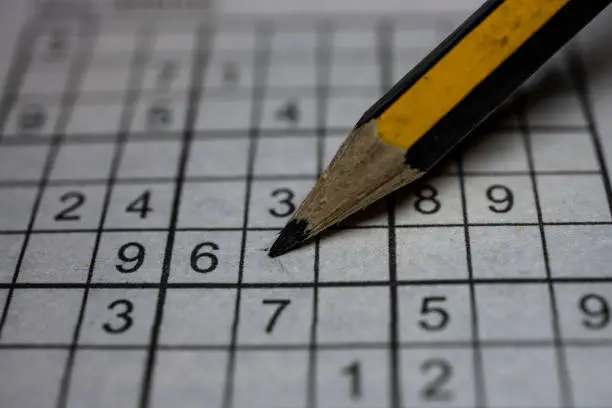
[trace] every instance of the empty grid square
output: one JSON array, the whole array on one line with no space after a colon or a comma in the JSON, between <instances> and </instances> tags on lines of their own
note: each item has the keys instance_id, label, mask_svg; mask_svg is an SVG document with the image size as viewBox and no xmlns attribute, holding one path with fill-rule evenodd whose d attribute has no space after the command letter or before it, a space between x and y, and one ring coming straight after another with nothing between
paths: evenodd
<instances>
[{"instance_id":1,"label":"empty grid square","mask_svg":"<svg viewBox=\"0 0 612 408\"><path fill-rule=\"evenodd\" d=\"M310 176L315 177L317 170L317 156L316 152L317 142L317 138L313 136L311 137L277 138L263 138L258 141L254 169L254 175Z\"/></svg>"},{"instance_id":2,"label":"empty grid square","mask_svg":"<svg viewBox=\"0 0 612 408\"><path fill-rule=\"evenodd\" d=\"M150 332L153 320L158 291L154 289L91 289L88 297L79 342L86 344L96 344L100 345L113 344L146 344L149 340Z\"/></svg>"},{"instance_id":3,"label":"empty grid square","mask_svg":"<svg viewBox=\"0 0 612 408\"><path fill-rule=\"evenodd\" d=\"M194 182L186 183L182 192L178 222L178 227L228 228L239 228L243 226L245 198L245 182Z\"/></svg>"},{"instance_id":4,"label":"empty grid square","mask_svg":"<svg viewBox=\"0 0 612 408\"><path fill-rule=\"evenodd\" d=\"M103 232L96 256L92 279L95 282L151 282L156 283L160 281L162 267L167 236L166 232L140 232L136 233L130 232L121 233L113 232Z\"/></svg>"},{"instance_id":5,"label":"empty grid square","mask_svg":"<svg viewBox=\"0 0 612 408\"><path fill-rule=\"evenodd\" d=\"M306 393L307 366L308 356L305 351L237 351L236 356L236 362L233 399L236 407L267 408L295 408L304 406L303 397ZM286 367L291 367L290 371Z\"/></svg>"},{"instance_id":6,"label":"empty grid square","mask_svg":"<svg viewBox=\"0 0 612 408\"><path fill-rule=\"evenodd\" d=\"M463 228L400 228L396 230L397 275L400 280L421 280L434 281L438 279L467 279L468 275L465 247L465 237Z\"/></svg>"},{"instance_id":7,"label":"empty grid square","mask_svg":"<svg viewBox=\"0 0 612 408\"><path fill-rule=\"evenodd\" d=\"M443 349L436 351L403 349L401 355L402 382L404 403L406 407L414 408L426 406L441 407L467 407L474 406L474 385L473 358L471 350L451 350ZM440 379L445 379L444 383L440 383Z\"/></svg>"},{"instance_id":8,"label":"empty grid square","mask_svg":"<svg viewBox=\"0 0 612 408\"><path fill-rule=\"evenodd\" d=\"M419 49L414 48L412 49L407 49L397 50L392 62L392 80L394 83L398 81L402 78L415 66L426 56L429 50L425 48Z\"/></svg>"},{"instance_id":9,"label":"empty grid square","mask_svg":"<svg viewBox=\"0 0 612 408\"><path fill-rule=\"evenodd\" d=\"M531 135L531 139L534 161L535 171L599 171L599 166L596 159L595 150L588 132L540 132L534 131Z\"/></svg>"},{"instance_id":10,"label":"empty grid square","mask_svg":"<svg viewBox=\"0 0 612 408\"><path fill-rule=\"evenodd\" d=\"M312 245L296 249L286 254L281 258L270 258L267 253L270 246L276 237L277 233L273 231L248 231L246 235L246 244L244 260L243 278L243 282L248 283L258 282L262 283L271 282L311 282L314 277L314 250Z\"/></svg>"},{"instance_id":11,"label":"empty grid square","mask_svg":"<svg viewBox=\"0 0 612 408\"><path fill-rule=\"evenodd\" d=\"M16 187L0 187L0 229L5 230L26 230L29 221L36 193L36 188Z\"/></svg>"},{"instance_id":12,"label":"empty grid square","mask_svg":"<svg viewBox=\"0 0 612 408\"><path fill-rule=\"evenodd\" d=\"M612 355L608 348L579 348L569 347L565 350L571 385L573 400L576 406L598 408L603 408L607 407L612 399L612 390L607 380L610 375L610 367L612 367Z\"/></svg>"},{"instance_id":13,"label":"empty grid square","mask_svg":"<svg viewBox=\"0 0 612 408\"><path fill-rule=\"evenodd\" d=\"M319 281L335 281L339 282L350 281L389 281L388 230L382 229L362 229L351 231L344 230L335 232L321 240L319 252Z\"/></svg>"},{"instance_id":14,"label":"empty grid square","mask_svg":"<svg viewBox=\"0 0 612 408\"><path fill-rule=\"evenodd\" d=\"M36 229L94 229L98 227L106 186L98 186L60 187L49 186L45 188L39 210L36 215L36 221L34 225ZM26 210L30 211L30 207Z\"/></svg>"},{"instance_id":15,"label":"empty grid square","mask_svg":"<svg viewBox=\"0 0 612 408\"><path fill-rule=\"evenodd\" d=\"M549 176L542 175L537 177L539 196L542 212L542 217L545 222L587 222L610 221L610 207L606 195L602 179L599 175L595 176L583 175Z\"/></svg>"},{"instance_id":16,"label":"empty grid square","mask_svg":"<svg viewBox=\"0 0 612 408\"><path fill-rule=\"evenodd\" d=\"M354 126L358 119L362 116L364 111L372 104L372 100L371 96L348 97L334 96L333 95L328 98L328 105L326 117L327 119L327 126L332 129L339 128L348 132Z\"/></svg>"},{"instance_id":17,"label":"empty grid square","mask_svg":"<svg viewBox=\"0 0 612 408\"><path fill-rule=\"evenodd\" d=\"M68 70L48 70L40 71L30 70L25 75L21 89L21 94L61 94L66 86L68 79Z\"/></svg>"},{"instance_id":18,"label":"empty grid square","mask_svg":"<svg viewBox=\"0 0 612 408\"><path fill-rule=\"evenodd\" d=\"M439 40L439 35L438 30L430 28L414 28L396 27L394 31L394 44L397 51L402 51L403 48L411 49L412 48L423 48L423 51L432 48L438 44Z\"/></svg>"},{"instance_id":19,"label":"empty grid square","mask_svg":"<svg viewBox=\"0 0 612 408\"><path fill-rule=\"evenodd\" d=\"M112 228L142 228L146 227L165 228L169 225L170 219L170 215L174 194L174 186L172 182L167 183L151 184L114 184L111 198L105 223L105 227Z\"/></svg>"},{"instance_id":20,"label":"empty grid square","mask_svg":"<svg viewBox=\"0 0 612 408\"><path fill-rule=\"evenodd\" d=\"M245 138L203 140L199 139L194 141L190 149L186 173L189 177L246 176L247 166L247 160L242 159L248 157L249 140Z\"/></svg>"},{"instance_id":21,"label":"empty grid square","mask_svg":"<svg viewBox=\"0 0 612 408\"><path fill-rule=\"evenodd\" d=\"M263 105L263 112L260 126L263 129L285 130L306 129L314 130L317 126L316 107L316 100L314 97L302 96L297 90L294 95L286 98L272 97L265 98Z\"/></svg>"},{"instance_id":22,"label":"empty grid square","mask_svg":"<svg viewBox=\"0 0 612 408\"><path fill-rule=\"evenodd\" d=\"M525 144L522 135L517 131L499 131L487 134L473 139L474 143L466 153L463 160L463 169L467 173L512 172L527 172L529 169Z\"/></svg>"},{"instance_id":23,"label":"empty grid square","mask_svg":"<svg viewBox=\"0 0 612 408\"><path fill-rule=\"evenodd\" d=\"M317 336L319 344L374 343L387 342L389 338L389 289L381 287L350 288L320 288L319 292ZM369 305L365 309L364 305Z\"/></svg>"},{"instance_id":24,"label":"empty grid square","mask_svg":"<svg viewBox=\"0 0 612 408\"><path fill-rule=\"evenodd\" d=\"M118 171L117 177L120 179L125 178L151 178L155 177L164 178L175 178L178 168L179 152L181 147L179 142L171 141L150 141L146 142L127 142L125 145Z\"/></svg>"},{"instance_id":25,"label":"empty grid square","mask_svg":"<svg viewBox=\"0 0 612 408\"><path fill-rule=\"evenodd\" d=\"M247 23L245 26L241 27L241 31L233 31L225 30L222 28L215 32L212 47L213 52L225 50L238 51L251 51L255 49L255 37L254 28Z\"/></svg>"},{"instance_id":26,"label":"empty grid square","mask_svg":"<svg viewBox=\"0 0 612 408\"><path fill-rule=\"evenodd\" d=\"M81 303L82 291L70 289L37 289L30 288L21 290L15 290L8 311L7 318L3 327L2 336L0 343L67 344L71 342L74 328Z\"/></svg>"},{"instance_id":27,"label":"empty grid square","mask_svg":"<svg viewBox=\"0 0 612 408\"><path fill-rule=\"evenodd\" d=\"M208 98L203 98L199 105L199 111L197 117L195 128L197 130L218 130L233 131L250 129L251 125L251 98L248 96L240 98L214 99ZM228 112L231 112L231 118L228 118Z\"/></svg>"},{"instance_id":28,"label":"empty grid square","mask_svg":"<svg viewBox=\"0 0 612 408\"><path fill-rule=\"evenodd\" d=\"M217 407L221 406L224 389L227 360L227 353L219 351L196 351L176 350L168 351L161 349L157 354L157 361L155 367L154 384L152 388L152 394L151 403L154 408L166 408L177 404L177 396L180 396L180 406L186 408L200 408L204 402L211 407Z\"/></svg>"},{"instance_id":29,"label":"empty grid square","mask_svg":"<svg viewBox=\"0 0 612 408\"><path fill-rule=\"evenodd\" d=\"M114 134L119 131L120 119L123 107L119 101L117 104L84 104L77 101L66 127L65 133L70 137L71 135L110 134Z\"/></svg>"},{"instance_id":30,"label":"empty grid square","mask_svg":"<svg viewBox=\"0 0 612 408\"><path fill-rule=\"evenodd\" d=\"M389 353L382 350L318 350L316 356L317 360L316 369L316 387L318 394L317 406L323 408L358 406L364 406L379 407L388 406L389 390Z\"/></svg>"},{"instance_id":31,"label":"empty grid square","mask_svg":"<svg viewBox=\"0 0 612 408\"><path fill-rule=\"evenodd\" d=\"M276 31L272 37L271 48L272 56L289 52L296 52L305 53L314 52L317 45L317 34L316 27L308 27L308 29L301 31Z\"/></svg>"},{"instance_id":32,"label":"empty grid square","mask_svg":"<svg viewBox=\"0 0 612 408\"><path fill-rule=\"evenodd\" d=\"M372 59L363 57L368 54L358 53L354 53L347 55L338 55L333 59L330 76L330 84L332 88L369 87L377 90L380 86L380 66Z\"/></svg>"},{"instance_id":33,"label":"empty grid square","mask_svg":"<svg viewBox=\"0 0 612 408\"><path fill-rule=\"evenodd\" d=\"M68 350L15 350L1 350L0 355L0 366L4 368L0 372L0 394L3 406L10 407L28 407L37 408L47 407L51 401L56 401L59 394L62 374L65 366Z\"/></svg>"},{"instance_id":34,"label":"empty grid square","mask_svg":"<svg viewBox=\"0 0 612 408\"><path fill-rule=\"evenodd\" d=\"M486 382L486 388L490 407L500 408L513 407L521 408L542 407L554 407L559 406L559 395L558 372L553 348L541 348L531 349L523 347L514 349L483 348L482 352L484 377Z\"/></svg>"},{"instance_id":35,"label":"empty grid square","mask_svg":"<svg viewBox=\"0 0 612 408\"><path fill-rule=\"evenodd\" d=\"M555 284L555 290L559 315L562 338L568 340L584 340L612 339L612 328L610 324L610 306L612 302L612 286L608 283L591 283L569 284Z\"/></svg>"},{"instance_id":36,"label":"empty grid square","mask_svg":"<svg viewBox=\"0 0 612 408\"><path fill-rule=\"evenodd\" d=\"M184 129L186 110L186 102L179 98L169 99L171 98L160 97L162 98L151 98L143 99L136 103L134 110L134 117L132 118L130 128L133 133L128 137L132 140L136 140L140 136L147 136L154 132L161 132L165 137L169 136L168 132L176 132L175 139L179 141Z\"/></svg>"},{"instance_id":37,"label":"empty grid square","mask_svg":"<svg viewBox=\"0 0 612 408\"><path fill-rule=\"evenodd\" d=\"M86 400L88 407L95 408L114 406L137 405L141 384L142 367L146 356L144 351L135 351L115 350L110 352L105 350L81 350L76 353L75 363L71 375L72 379L68 399L68 407L79 407Z\"/></svg>"},{"instance_id":38,"label":"empty grid square","mask_svg":"<svg viewBox=\"0 0 612 408\"><path fill-rule=\"evenodd\" d=\"M281 228L287 223L299 204L308 193L314 184L314 176L312 181L296 181L292 180L266 181L253 181L251 191L249 217L249 226L270 228L274 227Z\"/></svg>"},{"instance_id":39,"label":"empty grid square","mask_svg":"<svg viewBox=\"0 0 612 408\"><path fill-rule=\"evenodd\" d=\"M453 176L440 176L426 181L399 191L396 207L396 222L398 225L441 224L459 224L463 223L463 216L459 181L457 177Z\"/></svg>"},{"instance_id":40,"label":"empty grid square","mask_svg":"<svg viewBox=\"0 0 612 408\"><path fill-rule=\"evenodd\" d=\"M0 149L0 181L38 181L43 175L43 169L46 159L48 150L48 146L2 146ZM27 162L27 166L22 165Z\"/></svg>"},{"instance_id":41,"label":"empty grid square","mask_svg":"<svg viewBox=\"0 0 612 408\"><path fill-rule=\"evenodd\" d=\"M481 340L498 340L502 341L517 340L552 340L552 326L551 305L548 290L546 284L526 284L507 286L496 284L494 285L476 286L476 296L478 307L478 317Z\"/></svg>"},{"instance_id":42,"label":"empty grid square","mask_svg":"<svg viewBox=\"0 0 612 408\"><path fill-rule=\"evenodd\" d=\"M546 274L542 244L542 238L538 227L522 226L487 226L483 227L470 227L470 238L473 274L476 279L509 279L532 278L545 278ZM549 251L553 249L549 244Z\"/></svg>"},{"instance_id":43,"label":"empty grid square","mask_svg":"<svg viewBox=\"0 0 612 408\"><path fill-rule=\"evenodd\" d=\"M275 58L268 69L267 76L267 86L271 88L314 88L317 84L317 67L313 58L303 57L299 61L286 61L279 55ZM296 90L296 93L300 92Z\"/></svg>"},{"instance_id":44,"label":"empty grid square","mask_svg":"<svg viewBox=\"0 0 612 408\"><path fill-rule=\"evenodd\" d=\"M469 288L465 286L437 286L434 284L426 286L401 286L398 291L400 318L400 338L402 342L468 341L472 340L472 329Z\"/></svg>"},{"instance_id":45,"label":"empty grid square","mask_svg":"<svg viewBox=\"0 0 612 408\"><path fill-rule=\"evenodd\" d=\"M69 283L86 282L96 234L63 233L59 236L55 234L34 234L30 236L19 273L18 281L30 283L39 282Z\"/></svg>"},{"instance_id":46,"label":"empty grid square","mask_svg":"<svg viewBox=\"0 0 612 408\"><path fill-rule=\"evenodd\" d=\"M84 75L83 81L80 86L82 92L94 92L107 91L116 93L116 100L120 101L129 85L130 71L129 63L124 65L126 66L113 68L104 67L94 64L88 69Z\"/></svg>"},{"instance_id":47,"label":"empty grid square","mask_svg":"<svg viewBox=\"0 0 612 408\"><path fill-rule=\"evenodd\" d=\"M553 277L568 278L610 277L612 273L609 269L611 259L610 250L612 243L612 226L604 225L576 225L574 226L546 226L545 229L549 253L551 274Z\"/></svg>"},{"instance_id":48,"label":"empty grid square","mask_svg":"<svg viewBox=\"0 0 612 408\"><path fill-rule=\"evenodd\" d=\"M174 32L167 30L166 32L162 31L157 33L154 46L154 52L162 53L170 51L175 52L177 51L187 53L195 49L197 36L200 33L194 32L195 33L183 32Z\"/></svg>"},{"instance_id":49,"label":"empty grid square","mask_svg":"<svg viewBox=\"0 0 612 408\"><path fill-rule=\"evenodd\" d=\"M16 269L16 266L22 249L24 236L20 235L0 235L0 252L3 256L0 256L0 283L6 283L11 282Z\"/></svg>"},{"instance_id":50,"label":"empty grid square","mask_svg":"<svg viewBox=\"0 0 612 408\"><path fill-rule=\"evenodd\" d=\"M77 179L81 180L88 179L106 180L109 176L110 168L114 150L113 144L82 144L62 145L55 160L49 179L55 180L62 179Z\"/></svg>"},{"instance_id":51,"label":"empty grid square","mask_svg":"<svg viewBox=\"0 0 612 408\"><path fill-rule=\"evenodd\" d=\"M485 177L466 177L465 184L468 218L471 223L506 223L510 222L521 223L537 222L537 211L534 199L532 180L526 176L487 176Z\"/></svg>"},{"instance_id":52,"label":"empty grid square","mask_svg":"<svg viewBox=\"0 0 612 408\"><path fill-rule=\"evenodd\" d=\"M302 345L309 343L313 305L313 290L301 288L297 289L276 288L274 289L242 289L240 307L240 323L237 342L239 345L294 344Z\"/></svg>"},{"instance_id":53,"label":"empty grid square","mask_svg":"<svg viewBox=\"0 0 612 408\"><path fill-rule=\"evenodd\" d=\"M356 43L361 48L374 52L377 42L375 30L371 27L368 29L356 30L343 27L334 31L332 39L332 46L335 47L335 51L340 51L344 49L348 49L355 48Z\"/></svg>"},{"instance_id":54,"label":"empty grid square","mask_svg":"<svg viewBox=\"0 0 612 408\"><path fill-rule=\"evenodd\" d=\"M229 345L234 314L235 302L235 294L233 290L225 289L212 289L204 291L197 289L168 289L167 294L163 321L160 334L160 344L167 345Z\"/></svg>"},{"instance_id":55,"label":"empty grid square","mask_svg":"<svg viewBox=\"0 0 612 408\"><path fill-rule=\"evenodd\" d=\"M236 283L238 279L238 275L242 233L238 231L225 232L219 231L203 231L199 232L178 232L175 238L169 282L213 282Z\"/></svg>"}]
</instances>

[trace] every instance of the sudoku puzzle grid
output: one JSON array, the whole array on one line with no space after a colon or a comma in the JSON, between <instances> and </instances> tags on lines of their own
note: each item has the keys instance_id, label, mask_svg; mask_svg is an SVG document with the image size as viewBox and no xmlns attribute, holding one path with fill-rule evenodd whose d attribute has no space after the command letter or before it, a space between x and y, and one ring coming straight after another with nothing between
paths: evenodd
<instances>
[{"instance_id":1,"label":"sudoku puzzle grid","mask_svg":"<svg viewBox=\"0 0 612 408\"><path fill-rule=\"evenodd\" d=\"M432 15L392 16L381 18L289 18L271 21L247 19L215 24L191 17L170 20L107 18L79 14L32 21L25 26L0 106L0 397L3 407L475 407L609 407L612 401L611 247L612 243L611 186L591 109L579 51L571 48L552 61L510 105L497 126L472 141L429 178L352 219L310 245L272 261L265 251L365 108L422 58L455 25L448 17Z\"/></svg>"}]
</instances>

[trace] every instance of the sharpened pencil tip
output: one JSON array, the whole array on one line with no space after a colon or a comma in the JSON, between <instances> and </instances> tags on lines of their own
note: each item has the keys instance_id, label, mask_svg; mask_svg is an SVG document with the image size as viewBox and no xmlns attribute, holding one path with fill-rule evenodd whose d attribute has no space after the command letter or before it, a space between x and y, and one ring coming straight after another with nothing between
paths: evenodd
<instances>
[{"instance_id":1,"label":"sharpened pencil tip","mask_svg":"<svg viewBox=\"0 0 612 408\"><path fill-rule=\"evenodd\" d=\"M305 220L291 220L281 231L268 252L269 257L273 258L281 255L300 245L307 239L308 235L306 232L308 224Z\"/></svg>"}]
</instances>

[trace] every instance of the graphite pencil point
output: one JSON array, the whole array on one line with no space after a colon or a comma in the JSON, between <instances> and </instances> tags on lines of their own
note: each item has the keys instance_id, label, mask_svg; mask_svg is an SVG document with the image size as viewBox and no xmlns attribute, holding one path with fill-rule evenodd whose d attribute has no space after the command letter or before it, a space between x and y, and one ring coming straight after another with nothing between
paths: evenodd
<instances>
[{"instance_id":1,"label":"graphite pencil point","mask_svg":"<svg viewBox=\"0 0 612 408\"><path fill-rule=\"evenodd\" d=\"M269 250L268 255L273 258L281 255L300 245L306 240L308 236L306 232L308 226L307 222L302 220L298 221L293 219L282 229L277 238Z\"/></svg>"}]
</instances>

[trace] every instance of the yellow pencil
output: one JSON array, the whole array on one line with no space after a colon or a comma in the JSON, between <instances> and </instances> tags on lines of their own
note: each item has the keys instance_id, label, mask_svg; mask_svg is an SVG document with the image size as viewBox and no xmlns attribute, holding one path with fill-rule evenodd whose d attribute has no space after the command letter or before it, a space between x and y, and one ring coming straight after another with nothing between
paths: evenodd
<instances>
[{"instance_id":1,"label":"yellow pencil","mask_svg":"<svg viewBox=\"0 0 612 408\"><path fill-rule=\"evenodd\" d=\"M270 249L269 256L277 256L301 244L329 227L425 174L499 106L561 47L610 4L611 0L489 0L366 112L358 121L330 164Z\"/></svg>"}]
</instances>

